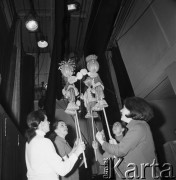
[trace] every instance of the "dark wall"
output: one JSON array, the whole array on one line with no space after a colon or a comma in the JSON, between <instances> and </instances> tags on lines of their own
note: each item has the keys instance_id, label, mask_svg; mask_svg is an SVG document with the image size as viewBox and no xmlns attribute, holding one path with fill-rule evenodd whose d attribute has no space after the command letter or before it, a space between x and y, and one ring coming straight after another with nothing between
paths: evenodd
<instances>
[{"instance_id":1,"label":"dark wall","mask_svg":"<svg viewBox=\"0 0 176 180\"><path fill-rule=\"evenodd\" d=\"M25 180L26 178L26 174L25 155L25 141L23 137L18 130L1 105L0 106L0 179L5 180Z\"/></svg>"},{"instance_id":2,"label":"dark wall","mask_svg":"<svg viewBox=\"0 0 176 180\"><path fill-rule=\"evenodd\" d=\"M10 30L7 26L6 22L4 18L4 14L2 12L0 7L0 22L1 26L0 31L0 37L1 41L0 46L0 69L2 72L2 62L4 61L3 56L4 55L6 46L9 33Z\"/></svg>"},{"instance_id":3,"label":"dark wall","mask_svg":"<svg viewBox=\"0 0 176 180\"><path fill-rule=\"evenodd\" d=\"M11 59L12 55L14 55L14 49L13 45L15 30L16 23L16 19L15 18L13 22L11 28L8 27L3 13L1 7L0 10L0 22L1 26L0 31L0 41L1 39L0 48L0 73L2 78L1 82L0 91L0 97L1 103L6 110L8 109L9 111L9 106L7 102L7 98L11 99L10 98L9 95L7 91L7 86L9 85L10 87L9 77L13 72L10 71L11 64L12 66ZM13 81L14 83L14 80Z\"/></svg>"},{"instance_id":4,"label":"dark wall","mask_svg":"<svg viewBox=\"0 0 176 180\"><path fill-rule=\"evenodd\" d=\"M34 85L35 79L34 81L35 67L35 60L33 56L31 55L26 55L22 57L21 64L21 74L20 89L21 95L20 93L21 99L20 108L21 106L20 128L24 134L26 127L27 129L26 119L27 115L33 110L34 106L33 104L34 100Z\"/></svg>"}]
</instances>

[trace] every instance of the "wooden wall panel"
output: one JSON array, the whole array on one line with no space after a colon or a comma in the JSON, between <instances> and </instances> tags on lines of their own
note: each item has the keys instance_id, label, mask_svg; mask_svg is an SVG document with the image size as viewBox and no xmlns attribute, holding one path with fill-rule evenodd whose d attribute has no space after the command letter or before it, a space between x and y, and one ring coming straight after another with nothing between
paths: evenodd
<instances>
[{"instance_id":1,"label":"wooden wall panel","mask_svg":"<svg viewBox=\"0 0 176 180\"><path fill-rule=\"evenodd\" d=\"M25 153L25 141L23 136L22 136L13 122L9 117L4 110L0 104L0 152L1 159L0 157L1 172L0 170L1 179L4 180L25 180L26 178L26 169L24 151Z\"/></svg>"}]
</instances>

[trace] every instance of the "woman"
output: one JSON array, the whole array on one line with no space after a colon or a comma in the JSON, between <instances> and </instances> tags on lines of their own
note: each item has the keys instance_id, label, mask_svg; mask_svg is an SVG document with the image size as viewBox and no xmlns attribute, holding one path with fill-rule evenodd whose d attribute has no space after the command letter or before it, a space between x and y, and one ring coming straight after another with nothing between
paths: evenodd
<instances>
[{"instance_id":1,"label":"woman","mask_svg":"<svg viewBox=\"0 0 176 180\"><path fill-rule=\"evenodd\" d=\"M112 131L115 137L115 139L111 139L109 142L111 145L112 143L115 144L119 143L121 139L122 139L126 132L126 128L122 126L123 125L119 122L116 122L113 124ZM100 164L100 165L104 165L104 160L111 157L114 157L114 155L110 154L106 152L105 152L102 154L99 149L98 147L98 143L95 141L93 141L92 146L96 151L97 159ZM105 133L101 132L103 136L105 135L103 134Z\"/></svg>"},{"instance_id":2,"label":"woman","mask_svg":"<svg viewBox=\"0 0 176 180\"><path fill-rule=\"evenodd\" d=\"M75 148L75 150L70 156L67 160L63 161L61 157L57 154L52 142L48 139L44 137L45 135L49 130L49 122L47 119L47 117L43 111L39 110L38 111L34 111L29 114L27 118L27 124L29 128L26 132L26 137L27 139L25 156L26 160L27 170L27 174L28 180L58 180L58 175L63 176L67 174L72 168L77 160L79 155L82 153L85 148L85 147L84 143L80 142L78 144Z\"/></svg>"},{"instance_id":3,"label":"woman","mask_svg":"<svg viewBox=\"0 0 176 180\"><path fill-rule=\"evenodd\" d=\"M120 164L121 159L118 158L113 155L105 151L102 155L102 153L98 147L98 143L95 141L93 141L92 145L96 152L97 159L100 164L99 169L99 175L101 179L105 176L104 171L105 171L105 167L108 162L109 165L109 163L114 167L115 164L119 162ZM111 144L115 144L119 143L126 133L127 132L127 128L119 122L116 122L113 124L112 131L115 137L115 139L110 139L109 142ZM110 176L112 176L113 177L114 175L117 176L114 172L114 170L112 167L111 172L109 172ZM119 173L119 167L117 167L118 169L115 170ZM104 137L104 132L101 132L103 135Z\"/></svg>"},{"instance_id":4,"label":"woman","mask_svg":"<svg viewBox=\"0 0 176 180\"><path fill-rule=\"evenodd\" d=\"M124 178L128 179L132 178L133 179L140 179L138 178L150 180L157 178L157 169L155 165L158 165L157 161L153 139L149 126L147 123L153 116L153 112L150 106L144 99L137 97L131 97L125 99L123 108L121 110L121 120L127 124L128 131L119 144L110 144L104 141L102 136L100 132L97 133L96 136L97 139L102 146L105 151L118 157L122 157L123 159L119 168L122 173L120 178L124 179Z\"/></svg>"},{"instance_id":5,"label":"woman","mask_svg":"<svg viewBox=\"0 0 176 180\"><path fill-rule=\"evenodd\" d=\"M56 120L53 125L53 132L50 136L52 140L55 145L56 149L58 153L63 159L64 161L68 159L74 151L77 141L75 144L73 148L69 145L65 138L67 136L68 132L68 128L65 122L61 120ZM77 165L77 162L76 165L72 170L72 171L68 173L65 177L61 177L61 180L79 180L79 173L78 169L79 165L79 161Z\"/></svg>"}]
</instances>

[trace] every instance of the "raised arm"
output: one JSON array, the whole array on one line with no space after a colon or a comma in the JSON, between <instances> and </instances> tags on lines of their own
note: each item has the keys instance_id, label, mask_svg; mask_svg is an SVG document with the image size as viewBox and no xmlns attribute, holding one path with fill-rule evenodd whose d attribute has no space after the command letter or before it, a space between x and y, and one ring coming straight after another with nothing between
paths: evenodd
<instances>
[{"instance_id":1,"label":"raised arm","mask_svg":"<svg viewBox=\"0 0 176 180\"><path fill-rule=\"evenodd\" d=\"M49 139L48 140L44 142L45 150L43 147L43 151L45 151L46 156L46 160L51 167L57 174L61 176L65 176L66 174L70 172L70 171L73 167L78 158L78 157L83 151L85 147L84 145L80 143L74 153L71 154L69 158L64 161L62 161L61 157L57 154L53 144L52 143Z\"/></svg>"},{"instance_id":2,"label":"raised arm","mask_svg":"<svg viewBox=\"0 0 176 180\"><path fill-rule=\"evenodd\" d=\"M140 141L145 135L146 130L145 127L145 126L140 125L136 125L133 129L129 130L125 136L123 138L119 144L110 144L106 142L102 141L99 143L103 145L102 146L103 150L118 157L122 157L126 155L131 149L135 148Z\"/></svg>"}]
</instances>

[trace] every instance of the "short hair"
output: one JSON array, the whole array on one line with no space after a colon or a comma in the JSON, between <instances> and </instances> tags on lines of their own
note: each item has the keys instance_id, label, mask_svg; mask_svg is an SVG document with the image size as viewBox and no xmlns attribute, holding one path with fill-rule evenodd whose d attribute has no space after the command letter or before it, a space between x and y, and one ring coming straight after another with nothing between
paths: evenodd
<instances>
[{"instance_id":1,"label":"short hair","mask_svg":"<svg viewBox=\"0 0 176 180\"><path fill-rule=\"evenodd\" d=\"M143 98L137 97L129 97L124 100L124 105L130 112L130 114L128 115L126 115L126 117L131 118L135 120L139 120L148 121L152 118L153 118L154 115L153 110L147 101L146 102Z\"/></svg>"},{"instance_id":2,"label":"short hair","mask_svg":"<svg viewBox=\"0 0 176 180\"><path fill-rule=\"evenodd\" d=\"M44 121L46 115L44 111L42 110L36 110L38 111L34 111L28 114L27 118L27 122L28 128L26 131L25 136L27 139L28 143L32 140L33 136L34 138L36 134L35 130L39 128L38 127L41 121Z\"/></svg>"},{"instance_id":3,"label":"short hair","mask_svg":"<svg viewBox=\"0 0 176 180\"><path fill-rule=\"evenodd\" d=\"M64 120L55 120L55 121L52 125L52 129L53 131L57 129L58 125L60 122L64 122L65 124Z\"/></svg>"},{"instance_id":4,"label":"short hair","mask_svg":"<svg viewBox=\"0 0 176 180\"><path fill-rule=\"evenodd\" d=\"M58 125L60 122L64 122L64 120L57 120L57 118L53 124L52 124L51 128L51 132L49 136L49 139L53 142L54 142L57 135L55 131L57 129Z\"/></svg>"}]
</instances>

